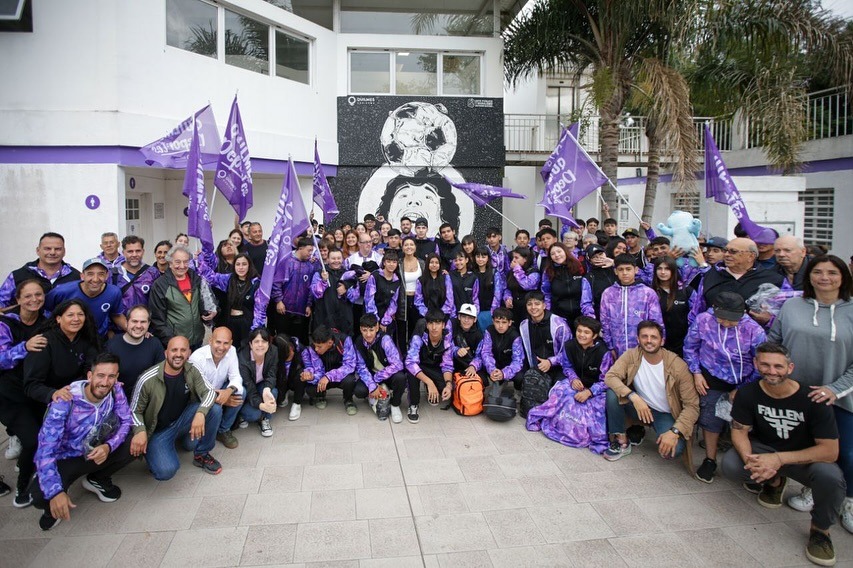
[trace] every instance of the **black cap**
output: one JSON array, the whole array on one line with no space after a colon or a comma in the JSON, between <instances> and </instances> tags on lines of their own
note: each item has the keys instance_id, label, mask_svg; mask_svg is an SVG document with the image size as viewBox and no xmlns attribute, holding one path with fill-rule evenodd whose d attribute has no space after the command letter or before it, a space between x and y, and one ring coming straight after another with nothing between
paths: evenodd
<instances>
[{"instance_id":1,"label":"black cap","mask_svg":"<svg viewBox=\"0 0 853 568\"><path fill-rule=\"evenodd\" d=\"M746 311L746 304L742 296L734 292L720 292L713 301L714 315L719 318L731 321L739 321Z\"/></svg>"},{"instance_id":2,"label":"black cap","mask_svg":"<svg viewBox=\"0 0 853 568\"><path fill-rule=\"evenodd\" d=\"M641 236L638 230L633 228L627 228L622 234L623 237L633 236L637 237Z\"/></svg>"},{"instance_id":3,"label":"black cap","mask_svg":"<svg viewBox=\"0 0 853 568\"><path fill-rule=\"evenodd\" d=\"M703 244L704 248L714 248L725 249L728 244L728 240L722 237L711 237Z\"/></svg>"},{"instance_id":4,"label":"black cap","mask_svg":"<svg viewBox=\"0 0 853 568\"><path fill-rule=\"evenodd\" d=\"M418 217L415 222L415 226L419 226L421 225L425 226L429 226L428 220L427 219L423 217Z\"/></svg>"},{"instance_id":5,"label":"black cap","mask_svg":"<svg viewBox=\"0 0 853 568\"><path fill-rule=\"evenodd\" d=\"M585 252L586 257L590 259L597 254L606 252L604 248L597 244L593 244L588 246Z\"/></svg>"}]
</instances>

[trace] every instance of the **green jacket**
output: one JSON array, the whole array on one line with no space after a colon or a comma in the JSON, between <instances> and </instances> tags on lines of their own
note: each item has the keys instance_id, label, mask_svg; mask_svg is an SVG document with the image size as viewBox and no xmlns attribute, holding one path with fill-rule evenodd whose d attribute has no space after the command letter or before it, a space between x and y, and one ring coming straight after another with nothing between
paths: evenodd
<instances>
[{"instance_id":1,"label":"green jacket","mask_svg":"<svg viewBox=\"0 0 853 568\"><path fill-rule=\"evenodd\" d=\"M141 374L135 387L131 404L133 434L145 431L150 439L156 429L158 416L166 395L166 387L164 379L165 360L157 365L150 368ZM190 395L190 402L199 402L198 412L206 415L215 402L216 392L205 381L202 375L191 363L187 362L184 367L184 376Z\"/></svg>"},{"instance_id":2,"label":"green jacket","mask_svg":"<svg viewBox=\"0 0 853 568\"><path fill-rule=\"evenodd\" d=\"M188 301L179 288L171 269L167 269L165 273L151 285L149 297L149 307L151 311L151 331L162 343L165 348L172 337L183 336L189 340L190 346L194 348L203 342L205 330L201 317L203 313L217 310L215 300L207 284L195 271L191 270L187 273L191 283L192 300Z\"/></svg>"}]
</instances>

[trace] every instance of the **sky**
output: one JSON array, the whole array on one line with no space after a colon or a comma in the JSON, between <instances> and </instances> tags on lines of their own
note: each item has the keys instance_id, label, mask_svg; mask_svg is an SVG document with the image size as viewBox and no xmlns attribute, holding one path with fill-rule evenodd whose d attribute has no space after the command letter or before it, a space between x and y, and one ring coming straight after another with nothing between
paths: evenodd
<instances>
[{"instance_id":1,"label":"sky","mask_svg":"<svg viewBox=\"0 0 853 568\"><path fill-rule=\"evenodd\" d=\"M847 19L853 18L853 0L823 0L822 4L824 8L830 10Z\"/></svg>"}]
</instances>

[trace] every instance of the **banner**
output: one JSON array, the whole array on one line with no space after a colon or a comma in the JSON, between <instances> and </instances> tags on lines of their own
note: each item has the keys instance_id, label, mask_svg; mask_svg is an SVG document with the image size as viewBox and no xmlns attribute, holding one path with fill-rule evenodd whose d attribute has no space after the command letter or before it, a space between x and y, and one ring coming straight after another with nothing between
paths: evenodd
<instances>
[{"instance_id":1,"label":"banner","mask_svg":"<svg viewBox=\"0 0 853 568\"><path fill-rule=\"evenodd\" d=\"M199 238L202 244L203 251L210 254L214 253L214 245L209 211L205 193L203 166L200 157L198 129L193 125L191 139L182 194L189 198L188 213L188 235Z\"/></svg>"},{"instance_id":2,"label":"banner","mask_svg":"<svg viewBox=\"0 0 853 568\"><path fill-rule=\"evenodd\" d=\"M237 214L240 221L244 221L247 211L253 206L253 187L250 155L240 114L236 94L233 100L224 138L219 154L214 181L214 184L232 206Z\"/></svg>"},{"instance_id":3,"label":"banner","mask_svg":"<svg viewBox=\"0 0 853 568\"><path fill-rule=\"evenodd\" d=\"M180 169L186 167L188 159L189 150L193 136L192 129L194 117L198 131L199 149L202 163L215 163L219 158L220 140L211 105L208 105L182 122L166 136L148 144L139 149L144 156L146 164L151 165L157 164L164 167Z\"/></svg>"},{"instance_id":4,"label":"banner","mask_svg":"<svg viewBox=\"0 0 853 568\"><path fill-rule=\"evenodd\" d=\"M323 212L323 222L327 227L339 213L339 211L327 179L323 170L318 151L316 138L315 140L314 170L313 187L313 201Z\"/></svg>"},{"instance_id":5,"label":"banner","mask_svg":"<svg viewBox=\"0 0 853 568\"><path fill-rule=\"evenodd\" d=\"M524 195L514 193L508 188L470 182L460 183L454 182L448 178L445 178L451 186L461 190L474 201L477 206L484 206L492 200L498 198L508 198L527 199Z\"/></svg>"}]
</instances>

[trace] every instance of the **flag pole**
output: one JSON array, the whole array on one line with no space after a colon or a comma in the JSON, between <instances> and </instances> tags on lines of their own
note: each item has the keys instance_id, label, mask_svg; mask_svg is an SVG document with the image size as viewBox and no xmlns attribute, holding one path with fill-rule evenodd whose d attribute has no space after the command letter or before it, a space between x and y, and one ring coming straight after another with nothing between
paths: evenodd
<instances>
[{"instance_id":1,"label":"flag pole","mask_svg":"<svg viewBox=\"0 0 853 568\"><path fill-rule=\"evenodd\" d=\"M522 228L514 222L488 203L485 203L485 206L490 208L491 209L503 218L509 222L518 229Z\"/></svg>"}]
</instances>

